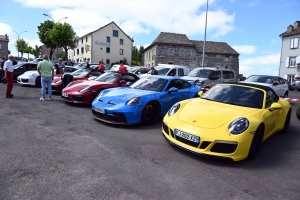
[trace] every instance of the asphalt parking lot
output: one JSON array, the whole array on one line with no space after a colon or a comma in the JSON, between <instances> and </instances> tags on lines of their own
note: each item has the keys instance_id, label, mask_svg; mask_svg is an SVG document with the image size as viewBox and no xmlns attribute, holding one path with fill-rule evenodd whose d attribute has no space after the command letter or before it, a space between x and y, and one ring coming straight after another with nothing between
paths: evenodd
<instances>
[{"instance_id":1,"label":"asphalt parking lot","mask_svg":"<svg viewBox=\"0 0 300 200\"><path fill-rule=\"evenodd\" d=\"M116 126L98 122L92 118L90 106L68 104L61 100L58 94L54 95L53 101L40 101L40 89L35 87L26 87L15 84L13 89L14 99L5 99L5 85L0 83L0 123L1 127L0 142L0 199L60 199L64 200L69 199L87 200L92 199L231 199L300 199L300 122L296 119L295 110L297 103L292 103L294 109L292 115L290 128L287 134L277 134L264 143L258 158L252 161L235 162L213 158L201 157L172 146L163 137L161 133L161 122L151 126ZM290 93L289 98L300 98L300 92L295 91Z\"/></svg>"}]
</instances>

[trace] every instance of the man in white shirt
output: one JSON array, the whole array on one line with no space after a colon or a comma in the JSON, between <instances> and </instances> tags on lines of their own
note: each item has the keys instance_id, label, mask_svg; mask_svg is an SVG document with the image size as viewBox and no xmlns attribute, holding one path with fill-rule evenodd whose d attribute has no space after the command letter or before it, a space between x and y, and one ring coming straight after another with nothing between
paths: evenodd
<instances>
[{"instance_id":1,"label":"man in white shirt","mask_svg":"<svg viewBox=\"0 0 300 200\"><path fill-rule=\"evenodd\" d=\"M5 62L3 67L4 71L4 77L7 81L6 96L6 98L13 98L14 94L13 96L11 93L13 86L13 69L14 71L13 63L15 59L13 55L9 55L8 58L9 59Z\"/></svg>"}]
</instances>

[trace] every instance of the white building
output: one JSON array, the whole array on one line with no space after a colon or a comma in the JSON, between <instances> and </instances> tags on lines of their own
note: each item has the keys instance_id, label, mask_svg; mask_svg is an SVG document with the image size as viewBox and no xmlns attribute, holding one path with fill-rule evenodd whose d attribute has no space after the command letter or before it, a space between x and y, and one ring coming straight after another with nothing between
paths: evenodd
<instances>
[{"instance_id":1,"label":"white building","mask_svg":"<svg viewBox=\"0 0 300 200\"><path fill-rule=\"evenodd\" d=\"M73 60L76 62L83 62L87 61L90 63L97 63L101 61L107 66L111 66L111 63L122 62L125 58L130 66L131 65L132 55L133 39L128 36L115 22L112 22L100 28L81 37L78 37L77 42L78 46L72 50L68 50L68 58Z\"/></svg>"},{"instance_id":2,"label":"white building","mask_svg":"<svg viewBox=\"0 0 300 200\"><path fill-rule=\"evenodd\" d=\"M279 76L285 78L289 81L293 82L295 75L300 75L300 50L299 46L300 28L300 21L295 21L294 25L290 25L287 27L287 31L281 34L280 36L282 39L281 55L280 59Z\"/></svg>"}]
</instances>

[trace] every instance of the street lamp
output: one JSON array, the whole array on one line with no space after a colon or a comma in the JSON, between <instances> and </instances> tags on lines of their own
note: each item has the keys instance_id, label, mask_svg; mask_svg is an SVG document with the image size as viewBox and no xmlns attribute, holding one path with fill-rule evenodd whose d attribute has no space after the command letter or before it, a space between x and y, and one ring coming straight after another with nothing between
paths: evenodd
<instances>
[{"instance_id":1,"label":"street lamp","mask_svg":"<svg viewBox=\"0 0 300 200\"><path fill-rule=\"evenodd\" d=\"M17 34L18 38L19 41L19 36L23 33L28 31L24 31L18 34L15 30L13 30L13 31ZM18 52L18 58L19 56L19 50Z\"/></svg>"},{"instance_id":2,"label":"street lamp","mask_svg":"<svg viewBox=\"0 0 300 200\"><path fill-rule=\"evenodd\" d=\"M59 19L57 23L56 23L54 19L49 15L44 13L44 14L42 15L47 16L52 19L52 21L56 24L60 23L58 22L63 19L67 19L68 17L61 18L60 20ZM57 53L57 61L58 59L58 46L56 47Z\"/></svg>"},{"instance_id":3,"label":"street lamp","mask_svg":"<svg viewBox=\"0 0 300 200\"><path fill-rule=\"evenodd\" d=\"M208 6L208 0L207 1L206 13L205 28L204 41L203 48L202 63L202 67L204 67L205 56L206 42L206 34L207 24L207 20Z\"/></svg>"}]
</instances>

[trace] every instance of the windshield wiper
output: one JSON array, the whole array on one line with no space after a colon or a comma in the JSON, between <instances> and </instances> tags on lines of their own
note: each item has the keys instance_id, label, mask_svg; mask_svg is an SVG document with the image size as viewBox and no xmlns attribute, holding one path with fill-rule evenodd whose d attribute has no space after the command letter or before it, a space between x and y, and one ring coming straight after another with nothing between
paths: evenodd
<instances>
[{"instance_id":1,"label":"windshield wiper","mask_svg":"<svg viewBox=\"0 0 300 200\"><path fill-rule=\"evenodd\" d=\"M202 99L203 99L210 101L214 101L212 99L204 97L199 97Z\"/></svg>"}]
</instances>

